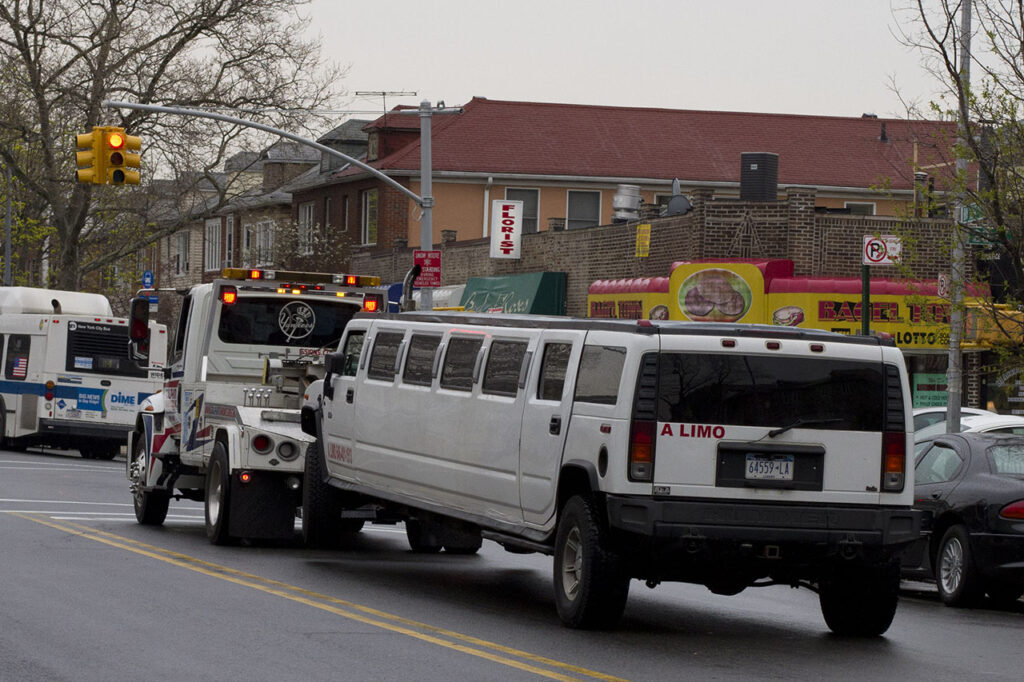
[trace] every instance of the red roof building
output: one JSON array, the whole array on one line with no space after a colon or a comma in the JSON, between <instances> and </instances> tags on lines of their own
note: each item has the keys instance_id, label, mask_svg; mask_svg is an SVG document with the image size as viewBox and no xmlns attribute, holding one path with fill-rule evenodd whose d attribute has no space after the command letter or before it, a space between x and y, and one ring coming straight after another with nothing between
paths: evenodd
<instances>
[{"instance_id":1,"label":"red roof building","mask_svg":"<svg viewBox=\"0 0 1024 682\"><path fill-rule=\"evenodd\" d=\"M636 185L644 204L666 203L678 178L682 194L699 187L713 190L715 198L740 197L741 155L751 152L777 156L777 196L791 186L814 187L817 210L891 216L915 209L915 171L926 173L940 190L953 167L950 152L957 132L952 122L908 121L873 117L833 117L498 101L477 97L466 103L461 114L432 116L433 244L440 243L442 230L454 230L459 241L488 236L489 204L494 199L523 199L526 232L609 224L613 222L613 199L620 185ZM358 167L348 166L293 191L295 205L306 202L333 214L319 213L315 222L347 230L354 245L391 249L397 239L416 247L420 242L419 209L410 199ZM418 194L420 187L419 115L392 111L363 128L369 134L367 162Z\"/></svg>"}]
</instances>

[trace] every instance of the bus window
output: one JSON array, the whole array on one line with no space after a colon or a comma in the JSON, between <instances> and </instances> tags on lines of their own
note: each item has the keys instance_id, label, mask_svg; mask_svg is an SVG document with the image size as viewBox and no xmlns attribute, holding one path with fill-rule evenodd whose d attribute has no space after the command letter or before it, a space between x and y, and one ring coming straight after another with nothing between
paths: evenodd
<instances>
[{"instance_id":1,"label":"bus window","mask_svg":"<svg viewBox=\"0 0 1024 682\"><path fill-rule=\"evenodd\" d=\"M22 381L26 380L29 361L29 354L31 339L30 335L18 334L11 334L10 340L5 357L5 377L11 380Z\"/></svg>"}]
</instances>

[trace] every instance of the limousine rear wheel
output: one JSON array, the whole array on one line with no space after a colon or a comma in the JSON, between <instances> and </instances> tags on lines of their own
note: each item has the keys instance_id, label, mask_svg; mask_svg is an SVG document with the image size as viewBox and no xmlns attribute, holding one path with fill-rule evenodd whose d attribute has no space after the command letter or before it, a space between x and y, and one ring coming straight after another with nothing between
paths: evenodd
<instances>
[{"instance_id":1,"label":"limousine rear wheel","mask_svg":"<svg viewBox=\"0 0 1024 682\"><path fill-rule=\"evenodd\" d=\"M819 583L819 599L821 610L827 625L836 635L847 636L871 637L883 634L892 623L897 606L899 582L899 564L894 562L883 566L853 566L840 570Z\"/></svg>"},{"instance_id":2,"label":"limousine rear wheel","mask_svg":"<svg viewBox=\"0 0 1024 682\"><path fill-rule=\"evenodd\" d=\"M587 629L607 629L615 626L623 613L628 595L629 579L618 555L607 547L606 531L601 524L594 501L590 497L573 496L564 506L558 523L554 561L554 584L557 610L563 623L569 627Z\"/></svg>"}]
</instances>

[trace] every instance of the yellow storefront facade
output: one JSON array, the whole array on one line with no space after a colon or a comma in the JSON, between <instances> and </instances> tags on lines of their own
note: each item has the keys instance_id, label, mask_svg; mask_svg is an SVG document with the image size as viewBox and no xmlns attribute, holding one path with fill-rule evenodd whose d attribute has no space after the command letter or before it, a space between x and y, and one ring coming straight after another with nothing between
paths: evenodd
<instances>
[{"instance_id":1,"label":"yellow storefront facade","mask_svg":"<svg viewBox=\"0 0 1024 682\"><path fill-rule=\"evenodd\" d=\"M794 277L792 260L707 260L675 263L668 277L596 281L588 290L588 313L590 317L735 322L811 328L846 334L859 334L862 329L862 284L860 278ZM938 296L936 283L872 279L870 285L868 322L871 333L888 335L904 352L914 388L914 406L945 405L949 333L950 303ZM988 290L972 286L967 291L968 314L963 348L966 354L988 351L997 335L984 322L988 317L978 313Z\"/></svg>"}]
</instances>

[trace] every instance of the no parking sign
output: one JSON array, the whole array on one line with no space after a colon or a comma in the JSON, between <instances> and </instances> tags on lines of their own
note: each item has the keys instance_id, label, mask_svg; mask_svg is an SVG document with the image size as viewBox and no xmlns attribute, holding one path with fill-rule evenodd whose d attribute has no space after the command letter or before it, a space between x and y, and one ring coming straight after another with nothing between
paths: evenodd
<instances>
[{"instance_id":1,"label":"no parking sign","mask_svg":"<svg viewBox=\"0 0 1024 682\"><path fill-rule=\"evenodd\" d=\"M862 265L890 265L899 262L901 250L901 242L899 237L892 235L875 236L864 235Z\"/></svg>"}]
</instances>

